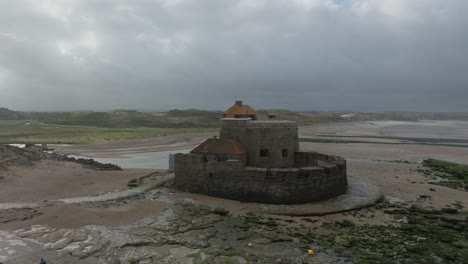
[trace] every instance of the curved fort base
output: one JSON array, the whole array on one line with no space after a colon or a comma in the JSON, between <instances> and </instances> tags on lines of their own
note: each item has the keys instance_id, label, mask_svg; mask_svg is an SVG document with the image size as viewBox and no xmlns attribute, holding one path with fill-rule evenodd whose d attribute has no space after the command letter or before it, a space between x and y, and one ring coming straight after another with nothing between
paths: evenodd
<instances>
[{"instance_id":1,"label":"curved fort base","mask_svg":"<svg viewBox=\"0 0 468 264\"><path fill-rule=\"evenodd\" d=\"M176 154L171 159L170 166L175 172L175 186L182 190L224 198L259 203L282 204L293 204L314 202L336 197L346 192L347 188L346 161L341 157L322 154L314 152L300 152L299 147L297 122L283 120L262 120L250 106L244 105L240 100L223 114L221 121L220 138L215 137L208 139L195 148L188 154Z\"/></svg>"},{"instance_id":2,"label":"curved fort base","mask_svg":"<svg viewBox=\"0 0 468 264\"><path fill-rule=\"evenodd\" d=\"M381 200L384 197L378 187L358 178L350 177L348 179L348 187L346 193L331 199L324 201L310 203L290 205L264 204L252 204L252 210L260 213L295 216L318 216L343 212L354 210L370 206Z\"/></svg>"},{"instance_id":3,"label":"curved fort base","mask_svg":"<svg viewBox=\"0 0 468 264\"><path fill-rule=\"evenodd\" d=\"M341 157L322 154L314 152L295 152L294 168L266 168L246 166L244 162L240 160L231 159L220 161L215 158L197 154L178 154L174 155L175 179L175 186L181 190L235 200L259 203L280 204L293 204L314 202L332 198L340 195L346 192L347 188L346 161Z\"/></svg>"}]
</instances>

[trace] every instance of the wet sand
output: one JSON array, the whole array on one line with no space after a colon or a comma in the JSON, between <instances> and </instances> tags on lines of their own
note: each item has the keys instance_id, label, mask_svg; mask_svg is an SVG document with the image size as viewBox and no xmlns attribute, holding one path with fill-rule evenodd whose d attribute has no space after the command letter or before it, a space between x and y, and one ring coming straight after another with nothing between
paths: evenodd
<instances>
[{"instance_id":1,"label":"wet sand","mask_svg":"<svg viewBox=\"0 0 468 264\"><path fill-rule=\"evenodd\" d=\"M427 183L429 179L417 171L423 159L434 158L468 164L468 148L457 147L422 145L398 145L366 143L339 144L301 142L300 149L308 151L315 151L342 156L348 160L348 173L353 176L367 181L381 188L385 196L398 197L406 201L416 201L420 195L438 196L431 201L422 201L438 208L457 201L461 201L468 207L468 193L441 186L432 185ZM71 197L101 194L107 192L126 189L126 184L128 180L148 174L156 170L131 169L120 172L104 172L85 169L79 164L66 162L59 164L53 161L41 161L34 166L12 167L7 171L0 171L0 181L1 185L0 202L33 202ZM89 145L61 146L56 150L61 153L71 153L83 156L113 158L131 154L145 155L145 153L156 151L186 149L195 146L214 133L203 133L201 134L168 136L150 139L112 142ZM386 131L396 131L395 127L413 128L412 132L424 132L426 128L444 128L447 137L452 137L464 131L467 122L454 121L414 122L381 121L377 122L366 122L327 124L305 127L301 127L299 131L300 135L316 136L326 132L341 135L368 136L385 135ZM410 164L394 162L407 160ZM436 189L435 193L428 189ZM444 127L450 125L454 127Z\"/></svg>"},{"instance_id":2,"label":"wet sand","mask_svg":"<svg viewBox=\"0 0 468 264\"><path fill-rule=\"evenodd\" d=\"M0 230L14 230L28 228L34 225L41 225L53 228L78 228L89 225L117 226L130 224L140 220L149 215L159 215L160 211L168 206L166 203L158 201L140 200L130 200L128 203L105 207L92 207L87 204L59 204L52 206L46 206L41 208L31 209L13 210L0 212Z\"/></svg>"},{"instance_id":3,"label":"wet sand","mask_svg":"<svg viewBox=\"0 0 468 264\"><path fill-rule=\"evenodd\" d=\"M429 208L443 208L458 202L461 206L468 207L468 192L441 186L429 184L430 179L418 171L421 161L427 158L434 158L468 164L468 148L417 144L408 145L396 144L360 143L323 143L301 142L300 149L308 151L315 151L342 156L347 159L348 174L378 186L386 198ZM178 193L166 188L162 194L160 190L149 191L144 196L107 203L66 204L56 203L32 209L0 210L0 229L10 231L35 225L43 225L53 228L78 228L89 225L110 226L121 226L135 223L148 218L160 216L163 209L180 200L190 200L197 204L223 207L235 215L244 215L255 210L250 204L195 194ZM39 202L56 199L81 196L92 196L118 190L126 190L128 180L149 174L156 170L131 169L122 171L96 171L87 169L76 163L45 160L36 163L32 166L10 167L6 170L0 171L0 202ZM375 136L383 137L400 135L405 137L412 136L436 137L464 140L468 139L468 134L465 130L468 122L451 121L419 122L403 122L384 121L331 124L319 125L299 128L299 132L302 137L320 137L324 135L345 136L355 136L375 143ZM127 155L144 155L151 152L160 151L190 149L214 134L212 133L170 136L150 139L103 143L92 145L60 146L57 152L92 157L121 158ZM304 218L287 216L274 216L285 227L308 226L321 233L321 224L328 221L336 221L349 220L357 224L373 224L382 225L395 224L395 220L388 214L370 209L363 209L356 212L342 213L317 217ZM378 138L386 143L403 141L398 139Z\"/></svg>"},{"instance_id":4,"label":"wet sand","mask_svg":"<svg viewBox=\"0 0 468 264\"><path fill-rule=\"evenodd\" d=\"M53 146L56 153L83 156L94 158L123 158L124 155L174 150L191 149L198 145L206 139L215 135L217 133L208 132L206 133L184 134L152 138L146 139L114 141L94 144L74 145L61 145Z\"/></svg>"},{"instance_id":5,"label":"wet sand","mask_svg":"<svg viewBox=\"0 0 468 264\"><path fill-rule=\"evenodd\" d=\"M41 202L45 200L50 200L71 197L93 195L119 190L123 190L129 188L125 185L131 179L147 175L156 170L135 169L119 171L99 171L85 168L79 164L71 162L61 162L50 160L43 160L35 163L31 166L20 166L22 167L11 166L6 170L0 170L0 203L29 202Z\"/></svg>"},{"instance_id":6,"label":"wet sand","mask_svg":"<svg viewBox=\"0 0 468 264\"><path fill-rule=\"evenodd\" d=\"M449 141L452 145L458 143L468 145L468 121L430 121L426 120L417 122L393 121L378 121L320 124L316 125L299 127L299 136L305 138L335 139L346 140L354 140L372 143L406 143L412 139L416 140L418 139L436 140L439 142ZM55 152L62 154L69 154L94 158L125 158L125 155L135 155L154 152L176 150L182 150L191 149L208 138L218 134L213 132L203 133L177 135L137 140L116 141L85 145L59 145L55 147ZM420 147L416 146L403 146L386 144L385 146L378 146L379 148L398 149L416 149ZM433 147L424 148L421 143L422 149L414 151L417 154ZM357 150L363 146L351 146L351 148L357 147ZM418 145L418 141L414 141L414 145ZM459 151L458 152L465 153L465 151Z\"/></svg>"},{"instance_id":7,"label":"wet sand","mask_svg":"<svg viewBox=\"0 0 468 264\"><path fill-rule=\"evenodd\" d=\"M304 136L330 135L341 136L363 136L361 137L371 136L413 138L425 138L448 139L453 139L468 140L468 121L436 120L423 120L418 122L398 121L370 121L360 122L338 123L323 124L301 127L299 133Z\"/></svg>"}]
</instances>

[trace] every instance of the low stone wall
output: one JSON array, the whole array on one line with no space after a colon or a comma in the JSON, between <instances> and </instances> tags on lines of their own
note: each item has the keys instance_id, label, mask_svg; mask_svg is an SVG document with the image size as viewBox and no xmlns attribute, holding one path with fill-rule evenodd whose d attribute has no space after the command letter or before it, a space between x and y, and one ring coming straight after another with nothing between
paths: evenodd
<instances>
[{"instance_id":1,"label":"low stone wall","mask_svg":"<svg viewBox=\"0 0 468 264\"><path fill-rule=\"evenodd\" d=\"M330 156L318 153L312 153L296 152L296 163L302 165L297 168L277 168L271 169L255 167L246 167L241 160L228 160L221 162L200 155L190 154L178 154L174 155L175 186L185 191L199 193L224 198L250 202L282 204L304 203L328 199L339 195L345 192L347 186L346 161L340 157Z\"/></svg>"},{"instance_id":2,"label":"low stone wall","mask_svg":"<svg viewBox=\"0 0 468 264\"><path fill-rule=\"evenodd\" d=\"M174 172L175 165L174 162L175 162L174 159L175 154L171 154L169 155L168 168L168 172L170 173Z\"/></svg>"},{"instance_id":3,"label":"low stone wall","mask_svg":"<svg viewBox=\"0 0 468 264\"><path fill-rule=\"evenodd\" d=\"M346 166L346 160L338 156L328 155L316 152L296 152L295 155L295 167L317 166L318 162L322 161L340 166Z\"/></svg>"}]
</instances>

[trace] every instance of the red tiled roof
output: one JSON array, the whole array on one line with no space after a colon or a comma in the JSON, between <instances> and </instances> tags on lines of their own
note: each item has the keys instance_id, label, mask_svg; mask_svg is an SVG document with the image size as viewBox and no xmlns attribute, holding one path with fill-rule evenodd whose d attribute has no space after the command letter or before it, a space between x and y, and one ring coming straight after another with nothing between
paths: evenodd
<instances>
[{"instance_id":1,"label":"red tiled roof","mask_svg":"<svg viewBox=\"0 0 468 264\"><path fill-rule=\"evenodd\" d=\"M249 116L256 115L256 111L251 107L248 105L243 104L239 105L240 104L234 104L234 105L224 112L224 116L231 116L233 117L237 115L245 116Z\"/></svg>"},{"instance_id":2,"label":"red tiled roof","mask_svg":"<svg viewBox=\"0 0 468 264\"><path fill-rule=\"evenodd\" d=\"M239 155L243 155L247 153L247 149L245 147L239 140L235 139L229 139L209 138L191 151L191 153L202 154L218 154Z\"/></svg>"}]
</instances>

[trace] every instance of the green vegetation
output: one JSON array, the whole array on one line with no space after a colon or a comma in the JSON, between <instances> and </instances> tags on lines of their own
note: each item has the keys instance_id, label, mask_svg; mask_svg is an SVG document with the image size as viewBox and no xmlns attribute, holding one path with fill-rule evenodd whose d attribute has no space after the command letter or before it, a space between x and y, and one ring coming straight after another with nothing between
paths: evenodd
<instances>
[{"instance_id":1,"label":"green vegetation","mask_svg":"<svg viewBox=\"0 0 468 264\"><path fill-rule=\"evenodd\" d=\"M36 121L47 124L63 125L91 126L113 128L146 127L163 128L204 128L217 126L219 123L220 112L215 112L195 110L173 110L166 113L153 114L151 113L145 113L133 110L117 110L110 112L16 112L4 108L0 108L0 120L29 120Z\"/></svg>"},{"instance_id":2,"label":"green vegetation","mask_svg":"<svg viewBox=\"0 0 468 264\"><path fill-rule=\"evenodd\" d=\"M90 143L102 141L136 139L146 138L169 135L213 131L213 129L207 128L106 128L86 126L77 126L49 125L37 122L32 122L27 126L25 122L11 121L0 121L0 144L23 143L37 143L60 144L77 144Z\"/></svg>"},{"instance_id":3,"label":"green vegetation","mask_svg":"<svg viewBox=\"0 0 468 264\"><path fill-rule=\"evenodd\" d=\"M336 252L349 258L357 263L468 263L468 245L467 220L464 212L459 212L455 209L447 208L454 210L448 213L443 210L427 210L416 207L385 209L385 213L390 214L401 223L392 225L375 225L369 224L359 225L347 220L330 222L324 222L321 227L321 233L311 230L305 233L297 232L305 242L314 243L327 248L333 248Z\"/></svg>"},{"instance_id":4,"label":"green vegetation","mask_svg":"<svg viewBox=\"0 0 468 264\"><path fill-rule=\"evenodd\" d=\"M222 116L223 112L219 111L212 111L204 110L192 109L182 110L174 109L176 110L171 110L166 113L170 116L177 117L195 117L193 116L208 117L212 118L214 117L217 119Z\"/></svg>"},{"instance_id":5,"label":"green vegetation","mask_svg":"<svg viewBox=\"0 0 468 264\"><path fill-rule=\"evenodd\" d=\"M359 224L354 221L347 220L335 221L327 221L320 219L301 218L306 224L302 223L296 219L276 219L268 218L262 215L248 214L243 217L247 222L257 226L265 226L277 232L283 232L299 239L305 244L316 245L316 252L323 250L330 249L354 263L405 263L409 264L416 263L468 263L468 211L460 211L454 208L442 208L441 210L425 209L415 205L409 205L401 207L395 207L386 203L380 203L370 208L348 213L357 218L374 218L376 213L385 214L394 219L388 224ZM285 225L278 221L293 222L296 225ZM302 248L304 252L309 248Z\"/></svg>"},{"instance_id":6,"label":"green vegetation","mask_svg":"<svg viewBox=\"0 0 468 264\"><path fill-rule=\"evenodd\" d=\"M102 141L149 138L168 135L214 131L219 124L220 112L193 110L173 110L166 113L154 114L128 110L118 110L110 112L17 112L0 107L0 143L4 144L15 143L38 143L61 144L73 144L92 143Z\"/></svg>"},{"instance_id":7,"label":"green vegetation","mask_svg":"<svg viewBox=\"0 0 468 264\"><path fill-rule=\"evenodd\" d=\"M456 189L460 189L468 191L468 165L460 164L441 160L433 159L425 159L422 164L429 169L425 170L419 170L426 175L430 175L434 174L442 179L439 181L434 181L430 183L448 187Z\"/></svg>"},{"instance_id":8,"label":"green vegetation","mask_svg":"<svg viewBox=\"0 0 468 264\"><path fill-rule=\"evenodd\" d=\"M4 108L0 108L0 143L67 143L71 144L90 143L109 140L138 139L175 134L214 131L219 127L219 119L222 115L222 111L210 111L193 109L183 110L173 110L162 113L148 113L131 110L118 110L107 112L24 112L14 111ZM276 119L282 119L296 121L300 125L328 122L339 122L365 120L384 120L388 119L399 120L409 120L403 115L358 113L343 117L341 113L321 112L300 113L286 110L258 110L259 117L263 119L268 118L267 114L276 116ZM331 140L342 144L344 140ZM351 143L356 141L345 141ZM303 141L308 139L300 139Z\"/></svg>"},{"instance_id":9,"label":"green vegetation","mask_svg":"<svg viewBox=\"0 0 468 264\"><path fill-rule=\"evenodd\" d=\"M412 162L407 161L409 160L394 160L392 161L388 161L391 163L400 163L407 164L411 164Z\"/></svg>"},{"instance_id":10,"label":"green vegetation","mask_svg":"<svg viewBox=\"0 0 468 264\"><path fill-rule=\"evenodd\" d=\"M193 109L183 110L173 110L163 113L148 113L131 110L117 110L109 112L22 112L13 111L5 108L0 108L0 120L32 120L47 124L62 125L94 126L98 127L117 128L140 127L175 128L192 128L196 127L200 128L217 127L219 124L219 119L222 115L222 111L210 111ZM267 114L276 116L276 119L282 119L296 121L300 125L329 122L363 121L364 120L415 120L415 118L397 114L356 113L348 116L343 116L342 113L326 112L314 112L302 113L286 110L259 110L258 115L264 118L268 118Z\"/></svg>"}]
</instances>

